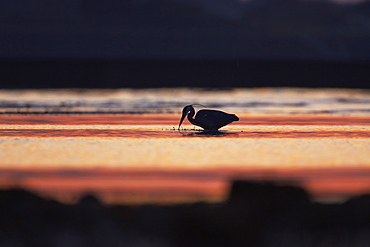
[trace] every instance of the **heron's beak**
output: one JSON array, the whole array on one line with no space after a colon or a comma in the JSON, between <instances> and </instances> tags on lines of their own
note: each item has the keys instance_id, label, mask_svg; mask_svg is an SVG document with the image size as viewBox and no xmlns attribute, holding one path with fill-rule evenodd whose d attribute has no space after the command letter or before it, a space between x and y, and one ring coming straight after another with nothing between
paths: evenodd
<instances>
[{"instance_id":1,"label":"heron's beak","mask_svg":"<svg viewBox=\"0 0 370 247\"><path fill-rule=\"evenodd\" d=\"M179 124L178 129L179 130L181 125L187 114L187 112L185 111L183 111L181 119Z\"/></svg>"}]
</instances>

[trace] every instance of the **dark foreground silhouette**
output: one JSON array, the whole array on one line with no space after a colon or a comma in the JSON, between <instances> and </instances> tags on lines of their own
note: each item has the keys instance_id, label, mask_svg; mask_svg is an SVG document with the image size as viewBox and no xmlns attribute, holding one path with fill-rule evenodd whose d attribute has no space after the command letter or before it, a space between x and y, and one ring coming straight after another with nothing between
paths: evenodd
<instances>
[{"instance_id":1,"label":"dark foreground silhouette","mask_svg":"<svg viewBox=\"0 0 370 247\"><path fill-rule=\"evenodd\" d=\"M307 192L298 187L277 185L265 182L234 181L226 202L217 204L206 203L171 205L144 205L138 206L116 205L105 205L92 195L83 196L77 204L69 205L44 199L22 189L0 190L0 246L25 246L29 247L54 246L72 247L77 246L175 246L275 246L300 246L370 246L370 195L365 195L350 199L344 203L322 204L311 201Z\"/></svg>"}]
</instances>

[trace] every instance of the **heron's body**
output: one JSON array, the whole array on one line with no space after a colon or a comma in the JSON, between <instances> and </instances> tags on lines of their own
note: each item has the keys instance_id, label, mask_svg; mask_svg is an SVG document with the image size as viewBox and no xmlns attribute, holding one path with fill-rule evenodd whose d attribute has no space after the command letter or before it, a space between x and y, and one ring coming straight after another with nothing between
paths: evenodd
<instances>
[{"instance_id":1,"label":"heron's body","mask_svg":"<svg viewBox=\"0 0 370 247\"><path fill-rule=\"evenodd\" d=\"M239 119L236 115L227 113L217 110L211 110L207 109L199 110L195 116L195 118L193 118L195 111L192 105L187 105L189 106L185 106L182 113L182 117L180 121L179 128L186 115L190 123L197 126L201 127L205 130L210 131L218 131L218 129L224 126L229 124L234 121L238 121Z\"/></svg>"}]
</instances>

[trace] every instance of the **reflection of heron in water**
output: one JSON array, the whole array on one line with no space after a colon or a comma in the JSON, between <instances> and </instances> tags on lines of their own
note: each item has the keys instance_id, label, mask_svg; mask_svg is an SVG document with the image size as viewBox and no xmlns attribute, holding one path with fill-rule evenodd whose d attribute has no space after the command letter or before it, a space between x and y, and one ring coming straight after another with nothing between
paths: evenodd
<instances>
[{"instance_id":1,"label":"reflection of heron in water","mask_svg":"<svg viewBox=\"0 0 370 247\"><path fill-rule=\"evenodd\" d=\"M217 132L219 128L220 128L234 121L238 121L240 119L236 115L223 112L222 111L205 109L199 110L194 118L195 111L192 105L188 105L183 108L182 115L179 125L178 130L187 115L188 121L194 125L202 127L206 131Z\"/></svg>"}]
</instances>

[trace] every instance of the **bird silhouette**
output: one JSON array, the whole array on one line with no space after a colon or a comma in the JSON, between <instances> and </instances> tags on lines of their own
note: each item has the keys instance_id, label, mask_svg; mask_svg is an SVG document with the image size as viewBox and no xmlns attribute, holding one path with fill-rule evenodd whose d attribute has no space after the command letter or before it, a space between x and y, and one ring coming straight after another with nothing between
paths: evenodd
<instances>
[{"instance_id":1,"label":"bird silhouette","mask_svg":"<svg viewBox=\"0 0 370 247\"><path fill-rule=\"evenodd\" d=\"M234 121L238 121L239 119L235 114L231 114L227 113L217 110L203 109L198 111L194 119L193 117L195 112L193 105L188 105L183 108L182 112L182 116L179 124L178 129L179 130L182 123L186 116L191 124L201 127L206 131L217 132L219 128L229 124Z\"/></svg>"}]
</instances>

